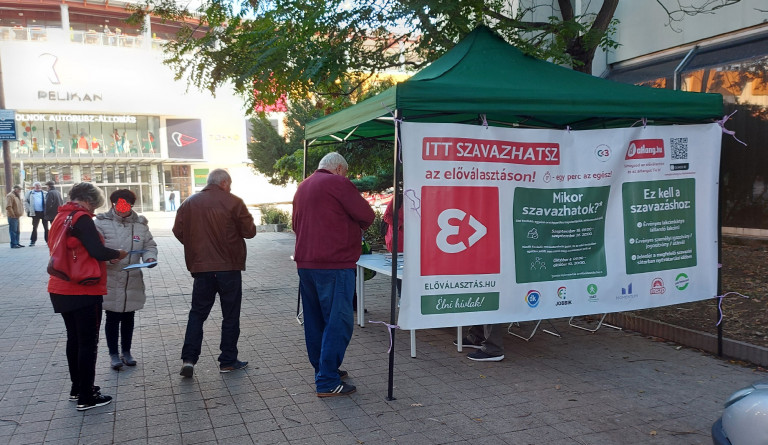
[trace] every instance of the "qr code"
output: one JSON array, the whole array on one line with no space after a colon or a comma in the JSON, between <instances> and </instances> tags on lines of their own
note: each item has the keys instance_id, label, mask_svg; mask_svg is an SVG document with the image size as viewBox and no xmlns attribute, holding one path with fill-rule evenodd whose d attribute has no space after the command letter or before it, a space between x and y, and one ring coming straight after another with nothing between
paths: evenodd
<instances>
[{"instance_id":1,"label":"qr code","mask_svg":"<svg viewBox=\"0 0 768 445\"><path fill-rule=\"evenodd\" d=\"M670 138L671 154L671 158L679 160L683 159L687 159L688 155L688 140L687 136L682 138Z\"/></svg>"}]
</instances>

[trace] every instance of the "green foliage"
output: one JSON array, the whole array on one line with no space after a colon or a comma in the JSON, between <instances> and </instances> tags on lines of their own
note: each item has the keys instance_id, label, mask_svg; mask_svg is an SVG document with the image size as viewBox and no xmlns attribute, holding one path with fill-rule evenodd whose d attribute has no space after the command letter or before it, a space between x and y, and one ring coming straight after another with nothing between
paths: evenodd
<instances>
[{"instance_id":1,"label":"green foliage","mask_svg":"<svg viewBox=\"0 0 768 445\"><path fill-rule=\"evenodd\" d=\"M251 168L255 171L264 174L272 184L284 184L291 178L283 172L275 168L275 160L280 158L290 153L290 148L286 142L278 133L267 119L262 116L258 116L251 119L250 122L254 141L247 144L248 155L251 162Z\"/></svg>"},{"instance_id":2,"label":"green foliage","mask_svg":"<svg viewBox=\"0 0 768 445\"><path fill-rule=\"evenodd\" d=\"M380 232L380 228L383 214L376 209L374 222L365 230L364 234L364 238L371 246L378 245L384 245L385 241L385 234Z\"/></svg>"},{"instance_id":3,"label":"green foliage","mask_svg":"<svg viewBox=\"0 0 768 445\"><path fill-rule=\"evenodd\" d=\"M290 227L291 223L291 215L286 211L280 210L273 206L269 205L260 205L261 219L261 224L284 224Z\"/></svg>"}]
</instances>

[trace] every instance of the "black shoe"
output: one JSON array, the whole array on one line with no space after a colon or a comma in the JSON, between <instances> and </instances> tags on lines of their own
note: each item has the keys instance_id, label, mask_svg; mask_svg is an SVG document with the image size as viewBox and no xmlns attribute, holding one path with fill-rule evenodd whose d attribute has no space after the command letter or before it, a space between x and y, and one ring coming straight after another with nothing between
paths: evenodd
<instances>
[{"instance_id":1,"label":"black shoe","mask_svg":"<svg viewBox=\"0 0 768 445\"><path fill-rule=\"evenodd\" d=\"M69 397L69 401L74 402L78 401L79 399L79 393L77 387L73 384L70 391ZM100 387L98 386L93 386L93 391L94 397L100 395Z\"/></svg>"},{"instance_id":2,"label":"black shoe","mask_svg":"<svg viewBox=\"0 0 768 445\"><path fill-rule=\"evenodd\" d=\"M94 396L88 401L79 401L77 407L76 406L77 411L85 411L97 407L103 406L108 404L112 402L112 397L98 394L98 396Z\"/></svg>"},{"instance_id":3,"label":"black shoe","mask_svg":"<svg viewBox=\"0 0 768 445\"><path fill-rule=\"evenodd\" d=\"M17 248L23 248L27 246L22 245L18 244L20 245L17 245Z\"/></svg>"},{"instance_id":4,"label":"black shoe","mask_svg":"<svg viewBox=\"0 0 768 445\"><path fill-rule=\"evenodd\" d=\"M481 349L482 345L479 343L474 343L470 341L467 337L463 337L462 340L462 348L466 348ZM453 343L456 346L458 346L457 340L454 340Z\"/></svg>"},{"instance_id":5,"label":"black shoe","mask_svg":"<svg viewBox=\"0 0 768 445\"><path fill-rule=\"evenodd\" d=\"M339 376L342 380L348 377L348 372L345 370L338 369L337 372Z\"/></svg>"},{"instance_id":6,"label":"black shoe","mask_svg":"<svg viewBox=\"0 0 768 445\"><path fill-rule=\"evenodd\" d=\"M186 378L189 378L193 376L194 370L194 363L185 361L183 364L182 369L181 367L180 375Z\"/></svg>"},{"instance_id":7,"label":"black shoe","mask_svg":"<svg viewBox=\"0 0 768 445\"><path fill-rule=\"evenodd\" d=\"M356 391L356 387L353 385L345 383L342 383L335 388L327 392L318 392L316 396L322 398L329 397L333 397L347 395L354 393Z\"/></svg>"},{"instance_id":8,"label":"black shoe","mask_svg":"<svg viewBox=\"0 0 768 445\"><path fill-rule=\"evenodd\" d=\"M34 247L35 245L34 241L33 243L31 243L30 242L29 247Z\"/></svg>"},{"instance_id":9,"label":"black shoe","mask_svg":"<svg viewBox=\"0 0 768 445\"><path fill-rule=\"evenodd\" d=\"M14 249L19 248L24 246L17 245L13 245L10 247Z\"/></svg>"},{"instance_id":10,"label":"black shoe","mask_svg":"<svg viewBox=\"0 0 768 445\"><path fill-rule=\"evenodd\" d=\"M243 369L247 367L248 363L247 361L235 361L235 362L225 365L224 364L220 365L220 373L228 373L234 370L236 370Z\"/></svg>"},{"instance_id":11,"label":"black shoe","mask_svg":"<svg viewBox=\"0 0 768 445\"><path fill-rule=\"evenodd\" d=\"M505 357L503 354L499 355L492 355L480 350L467 354L467 358L474 361L491 361L495 362L503 360Z\"/></svg>"}]
</instances>

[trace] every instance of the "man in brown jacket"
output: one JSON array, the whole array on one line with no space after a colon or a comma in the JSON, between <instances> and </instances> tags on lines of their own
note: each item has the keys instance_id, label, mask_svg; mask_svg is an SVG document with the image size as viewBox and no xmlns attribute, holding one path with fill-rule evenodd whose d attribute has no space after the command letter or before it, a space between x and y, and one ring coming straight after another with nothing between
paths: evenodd
<instances>
[{"instance_id":1,"label":"man in brown jacket","mask_svg":"<svg viewBox=\"0 0 768 445\"><path fill-rule=\"evenodd\" d=\"M188 198L178 208L172 232L184 246L186 264L194 279L191 305L181 357L183 364L180 374L185 377L192 377L195 365L200 355L203 337L203 324L209 314L218 292L223 316L219 359L221 373L245 368L248 363L238 359L237 344L240 332L239 323L242 294L242 281L241 272L245 270L246 252L245 238L251 239L257 234L253 218L242 199L230 193L232 180L227 170L216 169L209 173L206 188Z\"/></svg>"},{"instance_id":2,"label":"man in brown jacket","mask_svg":"<svg viewBox=\"0 0 768 445\"><path fill-rule=\"evenodd\" d=\"M24 213L24 209L20 194L21 188L19 185L15 185L10 193L6 195L6 199L5 208L9 227L11 248L19 248L26 247L19 244L20 238L20 224L19 219Z\"/></svg>"}]
</instances>

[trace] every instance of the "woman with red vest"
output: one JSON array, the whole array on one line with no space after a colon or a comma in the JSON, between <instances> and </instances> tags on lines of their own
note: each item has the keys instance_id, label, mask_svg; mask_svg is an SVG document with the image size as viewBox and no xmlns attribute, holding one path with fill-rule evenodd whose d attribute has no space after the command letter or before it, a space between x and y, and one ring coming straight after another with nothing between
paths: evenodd
<instances>
[{"instance_id":1,"label":"woman with red vest","mask_svg":"<svg viewBox=\"0 0 768 445\"><path fill-rule=\"evenodd\" d=\"M66 353L72 386L69 397L69 401L77 401L77 411L83 411L111 403L112 397L101 395L99 386L94 386L97 351L101 321L103 296L106 292L106 264L101 263L101 278L96 284L88 285L80 284L53 276L49 277L48 290L55 313L60 313L64 321L67 333ZM50 230L52 236L63 230L68 230L66 220L72 214L72 227L70 235L78 239L82 244L89 256L99 261L107 261L123 259L127 256L127 251L105 248L103 239L99 234L92 219L94 210L102 206L105 200L102 191L92 183L82 182L73 186L69 193L69 202L61 206Z\"/></svg>"}]
</instances>

